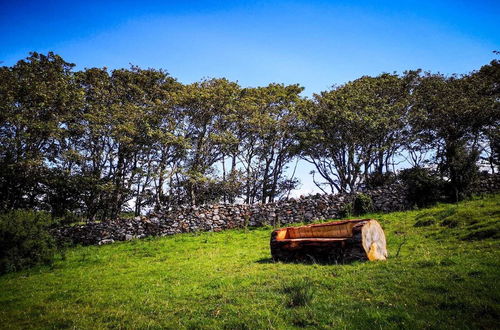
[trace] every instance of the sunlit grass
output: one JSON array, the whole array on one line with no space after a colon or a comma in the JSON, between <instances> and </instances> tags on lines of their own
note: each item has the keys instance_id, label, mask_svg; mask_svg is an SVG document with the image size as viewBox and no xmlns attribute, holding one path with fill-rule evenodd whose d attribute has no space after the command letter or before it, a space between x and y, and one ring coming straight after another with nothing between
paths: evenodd
<instances>
[{"instance_id":1,"label":"sunlit grass","mask_svg":"<svg viewBox=\"0 0 500 330\"><path fill-rule=\"evenodd\" d=\"M380 221L386 233L390 258L385 262L358 262L347 265L273 263L270 258L269 243L271 227L248 230L233 230L217 233L183 234L168 237L137 240L109 245L71 248L50 267L41 267L0 277L0 328L221 328L236 329L310 327L321 328L495 328L499 325L500 305L500 243L500 195L457 204L442 204L430 209L396 213L367 215ZM414 226L418 222L427 219L427 224Z\"/></svg>"}]
</instances>

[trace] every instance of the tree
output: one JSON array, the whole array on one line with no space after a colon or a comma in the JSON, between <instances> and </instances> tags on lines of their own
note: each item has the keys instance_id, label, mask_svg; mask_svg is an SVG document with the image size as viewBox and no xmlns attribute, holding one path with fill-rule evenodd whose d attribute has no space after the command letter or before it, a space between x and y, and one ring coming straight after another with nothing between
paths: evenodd
<instances>
[{"instance_id":1,"label":"tree","mask_svg":"<svg viewBox=\"0 0 500 330\"><path fill-rule=\"evenodd\" d=\"M30 208L43 208L46 201L45 187L52 184L46 175L54 169L58 170L60 156L64 149L63 139L67 133L67 124L71 117L73 112L80 104L82 92L75 84L71 70L75 65L64 61L61 57L50 52L46 55L31 53L29 57L10 68L2 67L0 71L2 80L0 98L1 114L0 121L0 167L1 171L0 190L1 209Z\"/></svg>"},{"instance_id":2,"label":"tree","mask_svg":"<svg viewBox=\"0 0 500 330\"><path fill-rule=\"evenodd\" d=\"M235 106L240 90L238 85L225 79L211 79L185 86L181 106L184 110L186 123L186 137L190 144L183 170L184 179L180 183L185 186L188 194L186 198L193 205L202 203L208 200L216 199L220 196L215 187L216 180L212 176L217 172L213 166L218 162L225 164L225 157L233 145L239 142L230 130L230 122L227 118L233 115L236 110Z\"/></svg>"},{"instance_id":3,"label":"tree","mask_svg":"<svg viewBox=\"0 0 500 330\"><path fill-rule=\"evenodd\" d=\"M413 126L419 133L421 143L431 145L436 151L436 163L443 177L449 180L450 194L453 200L458 200L467 194L470 187L474 182L477 172L477 162L481 151L480 143L485 127L495 121L495 116L490 98L485 98L482 93L483 87L483 81L475 74L449 77L439 74L431 74L427 73L422 78L415 92L415 104L411 114L411 121Z\"/></svg>"},{"instance_id":4,"label":"tree","mask_svg":"<svg viewBox=\"0 0 500 330\"><path fill-rule=\"evenodd\" d=\"M500 60L493 60L488 65L484 65L479 71L473 74L482 85L480 91L481 95L489 101L490 111L492 115L490 123L485 127L484 132L485 139L483 142L483 149L486 157L482 157L489 163L492 172L495 173L500 166ZM498 55L500 53L494 52Z\"/></svg>"},{"instance_id":5,"label":"tree","mask_svg":"<svg viewBox=\"0 0 500 330\"><path fill-rule=\"evenodd\" d=\"M374 77L364 77L306 99L299 96L304 89L298 85L270 84L264 87L244 88L226 79L208 79L188 85L181 84L162 70L134 67L109 71L105 68L92 68L74 72L74 65L51 53L44 55L33 53L11 67L0 67L0 210L26 208L50 210L53 217L86 217L89 221L116 218L124 211L132 211L137 215L153 208L157 210L176 205L239 201L268 203L284 198L299 182L286 176L287 167L299 156L315 165L313 179L320 188L329 187L331 191L354 192L363 184L383 182L392 176L398 158L405 157L417 168L416 174L427 172L419 167L426 161L433 161L433 173L439 173L441 182L446 179L454 200L466 195L480 166L488 166L492 172L498 171L500 153L499 61L495 60L475 72L460 77L409 71L402 75L384 74ZM317 182L316 172L326 182Z\"/></svg>"},{"instance_id":6,"label":"tree","mask_svg":"<svg viewBox=\"0 0 500 330\"><path fill-rule=\"evenodd\" d=\"M298 85L271 84L266 87L246 89L243 100L246 105L246 119L243 125L245 135L242 148L242 161L246 177L246 184L245 191L247 203L251 203L259 199L262 203L271 202L285 194L298 183L294 180L284 179L284 172L288 163L294 158L294 148L297 143L295 132L298 124L297 119L297 109L301 102L300 94L304 89Z\"/></svg>"},{"instance_id":7,"label":"tree","mask_svg":"<svg viewBox=\"0 0 500 330\"><path fill-rule=\"evenodd\" d=\"M402 146L405 130L405 123L404 119L409 107L408 92L408 84L406 80L396 75L384 74L376 77L363 77L354 81L317 95L302 108L301 115L303 126L300 133L301 139L300 155L309 162L315 165L318 172L332 191L345 192L351 192L356 191L358 185L373 171L382 174L384 170L389 171L394 156ZM320 187L325 184L315 183Z\"/></svg>"}]
</instances>

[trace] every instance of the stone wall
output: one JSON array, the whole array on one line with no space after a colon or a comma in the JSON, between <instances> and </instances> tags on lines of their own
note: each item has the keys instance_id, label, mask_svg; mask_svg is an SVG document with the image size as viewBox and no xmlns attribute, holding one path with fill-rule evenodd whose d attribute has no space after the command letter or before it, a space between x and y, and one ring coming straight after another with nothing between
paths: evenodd
<instances>
[{"instance_id":1,"label":"stone wall","mask_svg":"<svg viewBox=\"0 0 500 330\"><path fill-rule=\"evenodd\" d=\"M475 194L485 194L495 192L499 192L500 190L500 174L496 174L492 175L490 174L484 173L482 174L481 174L477 184L473 189Z\"/></svg>"},{"instance_id":2,"label":"stone wall","mask_svg":"<svg viewBox=\"0 0 500 330\"><path fill-rule=\"evenodd\" d=\"M68 240L76 244L90 245L97 244L104 244L136 238L141 238L149 236L164 236L178 233L202 231L219 231L227 229L269 225L278 226L301 222L308 222L341 217L346 205L354 200L355 196L347 194L316 194L318 195L303 196L273 203L261 204L220 204L197 206L185 206L130 219L118 219L104 222L58 228L55 232L56 237L61 240ZM398 184L365 192L371 197L376 211L384 211L401 210L407 207L405 187Z\"/></svg>"},{"instance_id":3,"label":"stone wall","mask_svg":"<svg viewBox=\"0 0 500 330\"><path fill-rule=\"evenodd\" d=\"M151 236L164 236L180 233L202 231L218 231L234 228L242 228L246 226L261 226L265 225L284 226L294 223L337 218L341 217L347 204L352 202L356 196L347 194L330 194L324 195L318 194L266 204L221 204L197 206L187 206L166 210L155 214L127 219L120 219L98 223L91 223L84 225L60 228L55 231L55 236L60 240L68 240L73 243L86 245L111 243L115 241L120 241ZM406 189L404 185L398 183L365 192L372 198L375 211L389 212L407 209L411 206L407 200ZM477 193L496 192L500 191L500 175L484 176L476 189Z\"/></svg>"}]
</instances>

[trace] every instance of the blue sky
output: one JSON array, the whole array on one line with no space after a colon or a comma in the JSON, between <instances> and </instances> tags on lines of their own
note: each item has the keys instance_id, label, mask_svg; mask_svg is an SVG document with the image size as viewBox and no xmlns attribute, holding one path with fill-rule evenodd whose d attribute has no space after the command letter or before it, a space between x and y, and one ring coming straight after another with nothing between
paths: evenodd
<instances>
[{"instance_id":1,"label":"blue sky","mask_svg":"<svg viewBox=\"0 0 500 330\"><path fill-rule=\"evenodd\" d=\"M32 1L0 0L0 61L9 66L27 56L29 51L43 52L54 51L70 62L77 63L77 70L86 67L102 67L115 68L128 67L130 63L144 67L163 68L182 82L189 83L205 77L224 77L237 81L243 86L265 85L271 82L299 83L306 88L304 95L310 95L361 76L418 68L446 73L465 73L478 68L493 58L492 50L500 50L500 1L221 1ZM303 165L300 170L305 192L313 189L306 175L309 169Z\"/></svg>"}]
</instances>

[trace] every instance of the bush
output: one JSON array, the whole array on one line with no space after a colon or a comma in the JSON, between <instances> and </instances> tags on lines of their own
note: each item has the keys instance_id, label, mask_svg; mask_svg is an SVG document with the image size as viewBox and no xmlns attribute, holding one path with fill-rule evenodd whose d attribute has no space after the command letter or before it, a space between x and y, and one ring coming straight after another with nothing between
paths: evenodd
<instances>
[{"instance_id":1,"label":"bush","mask_svg":"<svg viewBox=\"0 0 500 330\"><path fill-rule=\"evenodd\" d=\"M342 218L347 218L352 216L353 212L353 202L348 202L350 203L346 203L342 206L341 207L339 211L339 217Z\"/></svg>"},{"instance_id":2,"label":"bush","mask_svg":"<svg viewBox=\"0 0 500 330\"><path fill-rule=\"evenodd\" d=\"M51 264L56 250L56 244L54 239L49 232L49 228L53 223L53 221L48 213L44 212L39 212L18 210L0 214L0 274L20 270L38 264Z\"/></svg>"},{"instance_id":3,"label":"bush","mask_svg":"<svg viewBox=\"0 0 500 330\"><path fill-rule=\"evenodd\" d=\"M366 178L365 182L366 184L366 188L370 189L374 189L380 187L386 186L394 183L397 181L397 177L393 172L389 172L381 173L376 172L369 174Z\"/></svg>"},{"instance_id":4,"label":"bush","mask_svg":"<svg viewBox=\"0 0 500 330\"><path fill-rule=\"evenodd\" d=\"M62 216L60 217L55 217L52 214L52 218L58 225L62 225L66 226L79 223L86 222L87 218L75 212L71 212L66 210Z\"/></svg>"},{"instance_id":5,"label":"bush","mask_svg":"<svg viewBox=\"0 0 500 330\"><path fill-rule=\"evenodd\" d=\"M353 215L357 216L360 215L372 212L373 210L373 203L371 198L369 195L361 193L357 193L353 203Z\"/></svg>"},{"instance_id":6,"label":"bush","mask_svg":"<svg viewBox=\"0 0 500 330\"><path fill-rule=\"evenodd\" d=\"M457 146L446 152L446 162L440 165L441 170L449 179L445 186L445 193L449 200L453 202L457 202L471 196L473 188L478 183L479 172L479 168L476 161L479 159L479 154L477 150L470 151L463 145L461 146Z\"/></svg>"},{"instance_id":7,"label":"bush","mask_svg":"<svg viewBox=\"0 0 500 330\"><path fill-rule=\"evenodd\" d=\"M423 207L432 205L439 201L443 201L442 195L445 183L436 173L431 170L419 167L402 170L398 177L408 186L408 198L410 203L419 207Z\"/></svg>"}]
</instances>

